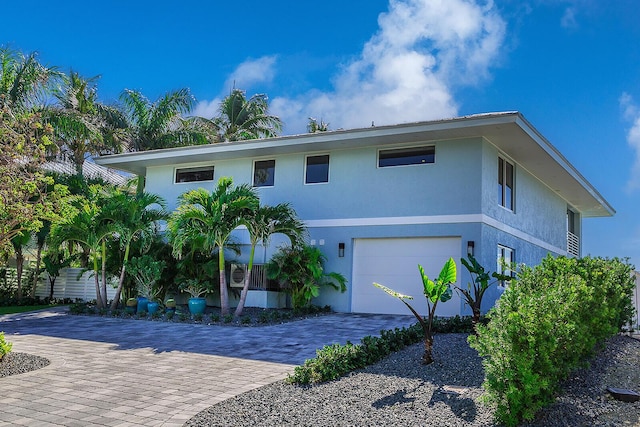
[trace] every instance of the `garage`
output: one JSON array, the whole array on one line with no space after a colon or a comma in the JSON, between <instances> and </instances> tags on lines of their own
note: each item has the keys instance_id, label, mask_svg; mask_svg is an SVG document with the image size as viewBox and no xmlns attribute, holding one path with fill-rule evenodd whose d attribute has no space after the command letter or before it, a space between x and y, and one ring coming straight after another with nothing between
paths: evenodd
<instances>
[{"instance_id":1,"label":"garage","mask_svg":"<svg viewBox=\"0 0 640 427\"><path fill-rule=\"evenodd\" d=\"M423 287L418 268L418 264L422 265L430 279L435 279L446 261L451 257L456 261L459 284L460 277L461 237L418 237L414 238L371 238L354 240L351 312L364 313L399 314L411 314L407 307L398 299L390 296L371 284L377 282L403 294L413 296L414 300L408 302L421 314L427 315L426 300L422 291ZM454 290L453 298L445 303L438 303L436 314L440 316L452 316L460 314L460 298Z\"/></svg>"}]
</instances>

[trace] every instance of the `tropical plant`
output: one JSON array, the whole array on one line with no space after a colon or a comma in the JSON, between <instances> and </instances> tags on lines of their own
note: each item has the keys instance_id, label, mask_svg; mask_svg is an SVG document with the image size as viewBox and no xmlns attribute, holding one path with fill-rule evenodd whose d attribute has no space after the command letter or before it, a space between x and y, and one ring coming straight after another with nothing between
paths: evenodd
<instances>
[{"instance_id":1,"label":"tropical plant","mask_svg":"<svg viewBox=\"0 0 640 427\"><path fill-rule=\"evenodd\" d=\"M173 252L176 257L181 257L187 245L209 254L218 249L218 259L221 312L223 316L229 313L229 306L227 286L225 274L225 248L232 232L238 227L247 223L247 219L259 207L259 200L253 188L245 184L234 187L232 179L228 177L221 177L214 191L210 192L203 188L195 189L182 194L179 198L179 206L169 219L168 226L168 238L173 247Z\"/></svg>"},{"instance_id":2,"label":"tropical plant","mask_svg":"<svg viewBox=\"0 0 640 427\"><path fill-rule=\"evenodd\" d=\"M226 142L253 139L273 137L278 135L282 128L282 121L276 116L269 114L268 109L268 97L264 94L257 94L247 99L244 91L234 88L229 95L222 100L217 117L212 119L215 128L217 129L220 141Z\"/></svg>"},{"instance_id":3,"label":"tropical plant","mask_svg":"<svg viewBox=\"0 0 640 427\"><path fill-rule=\"evenodd\" d=\"M326 258L318 248L305 245L297 245L290 247L282 247L265 266L268 277L279 281L285 291L291 294L292 308L296 309L308 306L314 297L318 297L322 286L329 286L341 292L346 292L346 278L337 272L324 273L324 266Z\"/></svg>"},{"instance_id":4,"label":"tropical plant","mask_svg":"<svg viewBox=\"0 0 640 427\"><path fill-rule=\"evenodd\" d=\"M309 133L313 133L324 132L329 131L329 123L325 122L321 119L320 119L319 123L316 118L311 117L309 117L309 121L307 125L307 129Z\"/></svg>"},{"instance_id":5,"label":"tropical plant","mask_svg":"<svg viewBox=\"0 0 640 427\"><path fill-rule=\"evenodd\" d=\"M91 196L85 199L75 215L66 218L52 226L50 237L50 247L59 248L65 243L80 246L81 250L87 253L92 267L95 283L97 308L107 308L106 273L106 253L107 241L116 231L114 224L105 215L102 208L106 201L106 195L99 189L93 186ZM99 277L102 277L101 283Z\"/></svg>"},{"instance_id":6,"label":"tropical plant","mask_svg":"<svg viewBox=\"0 0 640 427\"><path fill-rule=\"evenodd\" d=\"M126 89L120 96L129 124L129 151L141 151L206 143L213 142L213 137L196 124L201 122L183 118L182 115L190 112L194 105L195 99L186 87L176 91L168 92L153 103L138 91Z\"/></svg>"},{"instance_id":7,"label":"tropical plant","mask_svg":"<svg viewBox=\"0 0 640 427\"><path fill-rule=\"evenodd\" d=\"M208 280L191 279L187 279L179 285L179 289L190 294L191 298L201 298L203 297L212 291L214 285L212 281Z\"/></svg>"},{"instance_id":8,"label":"tropical plant","mask_svg":"<svg viewBox=\"0 0 640 427\"><path fill-rule=\"evenodd\" d=\"M293 208L288 203L284 203L274 206L261 206L252 213L246 220L245 225L249 233L250 243L250 252L248 264L240 299L235 312L236 317L241 316L245 303L251 278L256 246L261 243L264 246L268 245L271 236L278 233L286 235L290 240L292 246L296 246L302 243L302 239L304 235L305 229L304 223L298 218Z\"/></svg>"},{"instance_id":9,"label":"tropical plant","mask_svg":"<svg viewBox=\"0 0 640 427\"><path fill-rule=\"evenodd\" d=\"M49 299L53 299L56 279L59 277L61 270L70 266L74 259L74 257L69 256L65 256L64 251L60 251L59 248L49 248L41 260L43 264L49 280Z\"/></svg>"},{"instance_id":10,"label":"tropical plant","mask_svg":"<svg viewBox=\"0 0 640 427\"><path fill-rule=\"evenodd\" d=\"M25 231L24 231L14 236L11 242L13 249L16 263L17 277L17 282L16 297L20 300L22 297L22 279L24 267L24 263L25 259L23 250L26 245L28 245L31 240L31 234Z\"/></svg>"},{"instance_id":11,"label":"tropical plant","mask_svg":"<svg viewBox=\"0 0 640 427\"><path fill-rule=\"evenodd\" d=\"M98 102L96 82L99 76L86 79L82 77L76 72L70 71L69 75L64 77L62 86L54 90L54 95L58 102L58 106L46 110L48 120L54 128L61 152L71 158L75 166L77 175L83 175L83 163L88 155L117 153L121 151L127 125L126 116L118 109Z\"/></svg>"},{"instance_id":12,"label":"tropical plant","mask_svg":"<svg viewBox=\"0 0 640 427\"><path fill-rule=\"evenodd\" d=\"M461 259L461 262L471 275L472 283L467 283L467 290L456 285L456 290L464 299L466 303L472 310L472 318L474 326L478 324L480 320L482 299L489 286L499 281L506 281L511 280L512 276L494 272L490 275L478 262L472 255L468 255L468 260ZM488 282L492 276L496 280L492 282Z\"/></svg>"},{"instance_id":13,"label":"tropical plant","mask_svg":"<svg viewBox=\"0 0 640 427\"><path fill-rule=\"evenodd\" d=\"M421 265L418 265L423 284L423 292L427 300L428 316L426 321L406 300L414 299L413 297L399 293L381 284L375 283L373 285L381 289L390 295L399 299L405 304L418 320L424 332L424 344L425 350L422 359L422 364L429 364L433 362L432 350L433 344L433 336L432 331L435 312L438 302L447 302L452 296L451 284L455 283L457 274L456 265L454 259L450 257L443 267L437 279L433 281L428 277Z\"/></svg>"},{"instance_id":14,"label":"tropical plant","mask_svg":"<svg viewBox=\"0 0 640 427\"><path fill-rule=\"evenodd\" d=\"M11 352L12 347L12 343L9 342L5 340L4 332L0 332L0 359L1 361L3 357L10 352Z\"/></svg>"},{"instance_id":15,"label":"tropical plant","mask_svg":"<svg viewBox=\"0 0 640 427\"><path fill-rule=\"evenodd\" d=\"M8 47L0 47L0 110L8 108L17 113L29 112L50 91L51 84L62 75L53 67L48 67L39 63L35 52L26 55Z\"/></svg>"},{"instance_id":16,"label":"tropical plant","mask_svg":"<svg viewBox=\"0 0 640 427\"><path fill-rule=\"evenodd\" d=\"M155 260L150 256L145 254L139 257L133 257L129 260L128 267L129 274L133 277L136 283L139 295L146 297L153 301L157 300L162 290L157 286L157 282L160 278L165 265L164 261L159 260Z\"/></svg>"},{"instance_id":17,"label":"tropical plant","mask_svg":"<svg viewBox=\"0 0 640 427\"><path fill-rule=\"evenodd\" d=\"M158 231L159 222L168 218L164 208L166 204L160 196L144 192L134 194L118 191L106 200L105 212L115 230L114 236L119 243L123 255L121 268L118 283L113 301L111 305L111 311L117 308L122 290L132 243L137 240L143 242L142 246L148 246Z\"/></svg>"}]
</instances>

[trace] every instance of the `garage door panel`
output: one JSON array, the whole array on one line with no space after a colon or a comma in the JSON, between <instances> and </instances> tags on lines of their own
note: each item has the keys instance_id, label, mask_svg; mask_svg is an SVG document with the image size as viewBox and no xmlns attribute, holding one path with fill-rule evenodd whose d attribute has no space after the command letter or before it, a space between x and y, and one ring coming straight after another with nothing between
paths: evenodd
<instances>
[{"instance_id":1,"label":"garage door panel","mask_svg":"<svg viewBox=\"0 0 640 427\"><path fill-rule=\"evenodd\" d=\"M423 265L426 273L432 280L436 278L445 262L451 257L459 264L461 240L458 236L448 238L400 238L356 239L354 243L354 258L352 292L352 312L403 314L409 314L407 307L400 301L372 285L376 282L382 284L398 292L413 296L414 300L410 303L420 314L427 315L426 300L422 292L422 283L417 264ZM460 297L455 292L452 300L438 304L437 315L446 316L459 314L460 306Z\"/></svg>"}]
</instances>

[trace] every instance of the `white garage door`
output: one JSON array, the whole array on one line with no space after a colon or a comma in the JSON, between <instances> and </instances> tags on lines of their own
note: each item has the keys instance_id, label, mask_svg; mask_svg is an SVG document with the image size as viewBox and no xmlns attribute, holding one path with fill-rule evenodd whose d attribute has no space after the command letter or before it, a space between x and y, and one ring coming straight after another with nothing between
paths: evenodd
<instances>
[{"instance_id":1,"label":"white garage door","mask_svg":"<svg viewBox=\"0 0 640 427\"><path fill-rule=\"evenodd\" d=\"M452 257L456 263L459 283L460 269L461 237L430 237L428 238L395 238L355 239L354 244L354 261L352 291L352 312L396 314L411 314L407 307L398 299L390 296L383 291L373 286L372 282L377 282L403 294L414 296L413 300L408 301L420 314L427 315L426 299L424 296L422 282L418 268L418 264L422 265L427 275L433 280L437 277L445 262ZM440 316L451 316L460 314L460 298L454 290L453 298L445 303L439 302L435 313Z\"/></svg>"}]
</instances>

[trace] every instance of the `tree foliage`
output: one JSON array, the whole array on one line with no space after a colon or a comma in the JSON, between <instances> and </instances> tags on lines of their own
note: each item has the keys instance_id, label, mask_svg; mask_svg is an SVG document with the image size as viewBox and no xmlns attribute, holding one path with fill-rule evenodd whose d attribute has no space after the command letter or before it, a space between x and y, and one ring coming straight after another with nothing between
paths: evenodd
<instances>
[{"instance_id":1,"label":"tree foliage","mask_svg":"<svg viewBox=\"0 0 640 427\"><path fill-rule=\"evenodd\" d=\"M279 117L269 114L268 107L268 97L264 94L257 94L247 99L245 92L239 89L233 89L231 93L221 101L218 116L212 119L214 126L218 133L218 137L220 141L225 142L274 137L277 136L282 129L282 123Z\"/></svg>"}]
</instances>

